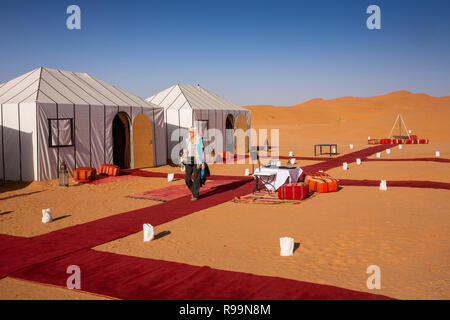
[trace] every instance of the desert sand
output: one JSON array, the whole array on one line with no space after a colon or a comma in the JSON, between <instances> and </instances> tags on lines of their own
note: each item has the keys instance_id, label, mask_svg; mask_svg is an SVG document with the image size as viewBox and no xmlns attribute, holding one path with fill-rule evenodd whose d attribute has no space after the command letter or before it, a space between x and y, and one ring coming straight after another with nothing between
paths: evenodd
<instances>
[{"instance_id":1,"label":"desert sand","mask_svg":"<svg viewBox=\"0 0 450 320\"><path fill-rule=\"evenodd\" d=\"M29 237L61 229L66 227L91 221L123 212L150 206L159 202L150 200L136 199L127 197L132 194L168 186L167 179L153 179L137 177L132 177L120 181L96 185L82 184L77 184L72 181L68 188L58 186L57 181L50 181L34 182L20 189L18 183L12 184L16 190L6 191L8 186L0 187L1 192L0 197L1 204L0 221L0 233L21 236ZM50 208L52 212L53 222L44 225L41 221L43 208ZM171 185L185 182L180 179L171 183Z\"/></svg>"},{"instance_id":2,"label":"desert sand","mask_svg":"<svg viewBox=\"0 0 450 320\"><path fill-rule=\"evenodd\" d=\"M318 194L298 205L274 205L225 203L158 226L156 232L171 231L163 237L149 243L142 243L142 234L138 233L99 246L94 249L207 266L222 269L289 278L381 294L402 299L450 299L450 249L449 190L393 187L384 192L375 187L354 187L344 186L338 193ZM402 113L408 127L414 134L431 140L430 145L407 145L401 150L393 146L390 156L382 151L382 159L434 157L435 151L441 151L441 158L450 159L450 131L447 124L450 114L450 97L439 98L402 91L378 97L362 98L347 97L331 100L315 99L293 107L250 106L253 128L276 128L280 130L279 155L287 156L289 151L293 151L295 156L313 156L315 143L338 143L338 153L344 154L368 147L367 137L386 138L398 113ZM83 185L60 188L55 181L25 184L9 183L0 187L0 233L29 237L126 211L153 205L159 202L127 198L130 194L182 183L181 179L170 183L164 178L133 178L97 185ZM353 179L424 180L450 182L450 163L426 162L402 162L366 161L360 166L350 162L348 171L337 168L328 171L333 177ZM97 297L61 288L55 288L8 278L0 280L0 299L92 299ZM210 166L213 174L242 176L246 168L252 169L248 163L229 165L215 164ZM381 267L381 290L371 291L366 288L366 268L372 264ZM279 238L283 236L292 236L299 245L292 257L279 257ZM51 207L54 217L62 217L49 224L41 224L41 209ZM147 169L151 171L181 173L177 167L165 166ZM320 162L311 160L296 162L300 167ZM349 143L354 144L354 149L350 151Z\"/></svg>"}]
</instances>

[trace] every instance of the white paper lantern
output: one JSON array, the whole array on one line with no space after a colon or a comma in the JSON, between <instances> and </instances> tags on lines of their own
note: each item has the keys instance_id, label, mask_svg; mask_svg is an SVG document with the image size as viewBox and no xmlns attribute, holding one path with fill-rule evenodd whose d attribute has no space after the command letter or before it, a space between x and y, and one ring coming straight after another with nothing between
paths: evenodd
<instances>
[{"instance_id":1,"label":"white paper lantern","mask_svg":"<svg viewBox=\"0 0 450 320\"><path fill-rule=\"evenodd\" d=\"M152 225L147 223L145 224L143 224L144 240L144 242L148 242L153 240L154 238L154 229Z\"/></svg>"},{"instance_id":2,"label":"white paper lantern","mask_svg":"<svg viewBox=\"0 0 450 320\"><path fill-rule=\"evenodd\" d=\"M343 170L348 170L348 166L347 162L344 162L343 165Z\"/></svg>"},{"instance_id":3,"label":"white paper lantern","mask_svg":"<svg viewBox=\"0 0 450 320\"><path fill-rule=\"evenodd\" d=\"M357 157L356 162L357 165L361 165L361 160L362 159L358 158Z\"/></svg>"},{"instance_id":4,"label":"white paper lantern","mask_svg":"<svg viewBox=\"0 0 450 320\"><path fill-rule=\"evenodd\" d=\"M334 146L332 149L332 153L335 154L336 153L336 149Z\"/></svg>"},{"instance_id":5,"label":"white paper lantern","mask_svg":"<svg viewBox=\"0 0 450 320\"><path fill-rule=\"evenodd\" d=\"M376 157L379 158L381 157L381 153L379 151L377 154L376 152Z\"/></svg>"},{"instance_id":6,"label":"white paper lantern","mask_svg":"<svg viewBox=\"0 0 450 320\"><path fill-rule=\"evenodd\" d=\"M245 170L245 176L249 176L250 174L250 172L248 168L246 169Z\"/></svg>"},{"instance_id":7,"label":"white paper lantern","mask_svg":"<svg viewBox=\"0 0 450 320\"><path fill-rule=\"evenodd\" d=\"M379 189L383 191L386 191L387 189L387 184L386 180L381 180Z\"/></svg>"},{"instance_id":8,"label":"white paper lantern","mask_svg":"<svg viewBox=\"0 0 450 320\"><path fill-rule=\"evenodd\" d=\"M42 209L42 223L48 223L52 221L51 211L50 208L46 208L48 209Z\"/></svg>"},{"instance_id":9,"label":"white paper lantern","mask_svg":"<svg viewBox=\"0 0 450 320\"><path fill-rule=\"evenodd\" d=\"M293 152L291 150L289 153L289 157L293 157Z\"/></svg>"},{"instance_id":10,"label":"white paper lantern","mask_svg":"<svg viewBox=\"0 0 450 320\"><path fill-rule=\"evenodd\" d=\"M368 136L368 140L371 140L371 138L372 137Z\"/></svg>"},{"instance_id":11,"label":"white paper lantern","mask_svg":"<svg viewBox=\"0 0 450 320\"><path fill-rule=\"evenodd\" d=\"M293 255L294 243L294 239L290 237L283 237L281 238L280 239L280 248L281 248L280 252L280 256L291 256Z\"/></svg>"},{"instance_id":12,"label":"white paper lantern","mask_svg":"<svg viewBox=\"0 0 450 320\"><path fill-rule=\"evenodd\" d=\"M386 153L389 154L390 154L390 149L386 149Z\"/></svg>"},{"instance_id":13,"label":"white paper lantern","mask_svg":"<svg viewBox=\"0 0 450 320\"><path fill-rule=\"evenodd\" d=\"M399 143L398 147L401 151L402 148L402 145L400 144Z\"/></svg>"},{"instance_id":14,"label":"white paper lantern","mask_svg":"<svg viewBox=\"0 0 450 320\"><path fill-rule=\"evenodd\" d=\"M174 173L168 173L168 182L170 182L174 180Z\"/></svg>"},{"instance_id":15,"label":"white paper lantern","mask_svg":"<svg viewBox=\"0 0 450 320\"><path fill-rule=\"evenodd\" d=\"M354 148L353 144L351 144L349 145L350 149L353 149Z\"/></svg>"},{"instance_id":16,"label":"white paper lantern","mask_svg":"<svg viewBox=\"0 0 450 320\"><path fill-rule=\"evenodd\" d=\"M293 165L295 164L296 160L295 158L291 158L290 160L290 164Z\"/></svg>"},{"instance_id":17,"label":"white paper lantern","mask_svg":"<svg viewBox=\"0 0 450 320\"><path fill-rule=\"evenodd\" d=\"M436 157L440 157L440 151L436 151L435 154Z\"/></svg>"}]
</instances>

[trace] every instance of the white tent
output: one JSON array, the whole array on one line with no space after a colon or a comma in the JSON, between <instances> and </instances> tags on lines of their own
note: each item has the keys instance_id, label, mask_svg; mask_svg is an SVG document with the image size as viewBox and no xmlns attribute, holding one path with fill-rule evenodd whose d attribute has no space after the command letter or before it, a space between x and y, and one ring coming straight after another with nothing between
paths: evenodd
<instances>
[{"instance_id":1,"label":"white tent","mask_svg":"<svg viewBox=\"0 0 450 320\"><path fill-rule=\"evenodd\" d=\"M84 73L77 73L46 68L38 68L0 85L0 179L16 181L49 180L57 178L59 165L64 161L71 172L74 168L88 166L97 168L102 163L115 163L125 168L165 165L167 157L165 127L163 109L144 100Z\"/></svg>"},{"instance_id":2,"label":"white tent","mask_svg":"<svg viewBox=\"0 0 450 320\"><path fill-rule=\"evenodd\" d=\"M194 86L177 84L146 99L148 101L164 108L165 112L167 151L168 149L168 156L178 154L180 147L180 136L176 134L179 128L187 128L195 126L203 131L206 129L218 129L222 134L223 140L220 144L205 137L206 144L210 143L215 152L228 151L232 153L239 153L236 149L236 141L234 135L235 129L242 129L245 133L250 127L250 111L234 104L210 92L199 86ZM249 138L246 137L245 151L248 151Z\"/></svg>"}]
</instances>

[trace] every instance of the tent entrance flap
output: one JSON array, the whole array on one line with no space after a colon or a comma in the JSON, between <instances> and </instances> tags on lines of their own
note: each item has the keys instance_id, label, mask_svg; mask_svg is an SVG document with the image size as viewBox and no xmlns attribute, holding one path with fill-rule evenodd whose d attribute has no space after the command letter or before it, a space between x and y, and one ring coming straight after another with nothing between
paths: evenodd
<instances>
[{"instance_id":1,"label":"tent entrance flap","mask_svg":"<svg viewBox=\"0 0 450 320\"><path fill-rule=\"evenodd\" d=\"M248 145L247 126L247 122L246 118L244 114L241 114L237 116L235 123L235 130L236 128L235 137L235 142L236 154L242 154L248 152Z\"/></svg>"},{"instance_id":2,"label":"tent entrance flap","mask_svg":"<svg viewBox=\"0 0 450 320\"><path fill-rule=\"evenodd\" d=\"M138 114L133 121L133 146L134 168L154 167L153 158L153 146L152 127L150 119L144 114Z\"/></svg>"},{"instance_id":3,"label":"tent entrance flap","mask_svg":"<svg viewBox=\"0 0 450 320\"><path fill-rule=\"evenodd\" d=\"M228 114L226 118L225 128L226 134L226 143L225 145L226 149L225 151L229 152L233 154L234 154L234 122L233 115L229 114Z\"/></svg>"},{"instance_id":4,"label":"tent entrance flap","mask_svg":"<svg viewBox=\"0 0 450 320\"><path fill-rule=\"evenodd\" d=\"M123 112L119 112L114 118L113 123L113 162L121 168L126 169L131 167L131 160L130 137L130 122L127 114Z\"/></svg>"}]
</instances>

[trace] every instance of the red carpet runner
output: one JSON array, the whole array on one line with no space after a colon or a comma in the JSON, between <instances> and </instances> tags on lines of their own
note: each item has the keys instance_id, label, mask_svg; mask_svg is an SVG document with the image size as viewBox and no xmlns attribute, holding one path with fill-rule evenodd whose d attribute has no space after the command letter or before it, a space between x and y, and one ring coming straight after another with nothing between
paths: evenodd
<instances>
[{"instance_id":1,"label":"red carpet runner","mask_svg":"<svg viewBox=\"0 0 450 320\"><path fill-rule=\"evenodd\" d=\"M190 196L191 193L184 183L180 185L173 185L166 187L133 194L128 197L132 198L153 200L166 202L167 201L171 201L181 197ZM205 185L201 188L203 193L216 188L222 185L231 183L234 181L226 180L214 180L210 181L206 181Z\"/></svg>"},{"instance_id":2,"label":"red carpet runner","mask_svg":"<svg viewBox=\"0 0 450 320\"><path fill-rule=\"evenodd\" d=\"M450 183L439 182L427 181L387 181L387 187L403 187L420 188L424 188L445 189L450 190ZM381 181L377 180L363 180L343 179L339 179L339 184L345 186L374 186L379 187Z\"/></svg>"},{"instance_id":3,"label":"red carpet runner","mask_svg":"<svg viewBox=\"0 0 450 320\"><path fill-rule=\"evenodd\" d=\"M89 184L98 184L112 182L134 177L138 177L161 178L167 178L168 173L161 172L157 172L147 171L139 169L129 169L125 170L122 170L118 176L100 176L93 180L86 183ZM209 177L208 176L208 180L248 180L248 177L233 176L217 175L213 175ZM184 174L180 174L176 173L173 178L180 179L184 179Z\"/></svg>"},{"instance_id":4,"label":"red carpet runner","mask_svg":"<svg viewBox=\"0 0 450 320\"><path fill-rule=\"evenodd\" d=\"M356 161L357 157L363 160L369 156L382 151L390 148L395 145L389 144L384 145L379 145L371 147L358 151L334 158L330 160L315 164L307 166L302 167L304 172L315 172L321 170L326 171L338 167L342 166L343 162L351 163Z\"/></svg>"},{"instance_id":5,"label":"red carpet runner","mask_svg":"<svg viewBox=\"0 0 450 320\"><path fill-rule=\"evenodd\" d=\"M336 287L274 277L262 276L238 272L227 271L172 262L121 255L89 249L85 249L64 257L37 264L14 273L11 277L65 287L68 276L66 270L69 265L78 265L81 270L81 290L101 295L123 299L133 299L184 300L188 299L199 300L252 300L256 299L267 300L283 299L287 300L296 299L364 299L368 300L381 299L391 299L384 296L355 291Z\"/></svg>"},{"instance_id":6,"label":"red carpet runner","mask_svg":"<svg viewBox=\"0 0 450 320\"><path fill-rule=\"evenodd\" d=\"M373 158L367 159L364 160L366 161L409 161L426 161L437 162L450 163L450 159L443 158L439 158L435 157L437 158L406 158L388 159L379 158L371 159Z\"/></svg>"},{"instance_id":7,"label":"red carpet runner","mask_svg":"<svg viewBox=\"0 0 450 320\"><path fill-rule=\"evenodd\" d=\"M86 223L66 228L30 238L19 238L15 240L8 239L8 246L2 245L0 249L0 279L10 273L24 267L86 248L90 248L141 231L143 223L149 223L156 226L195 212L232 200L234 197L251 193L254 187L253 180L241 180L200 193L200 201L190 202L190 195L167 202L144 208L118 214Z\"/></svg>"}]
</instances>

